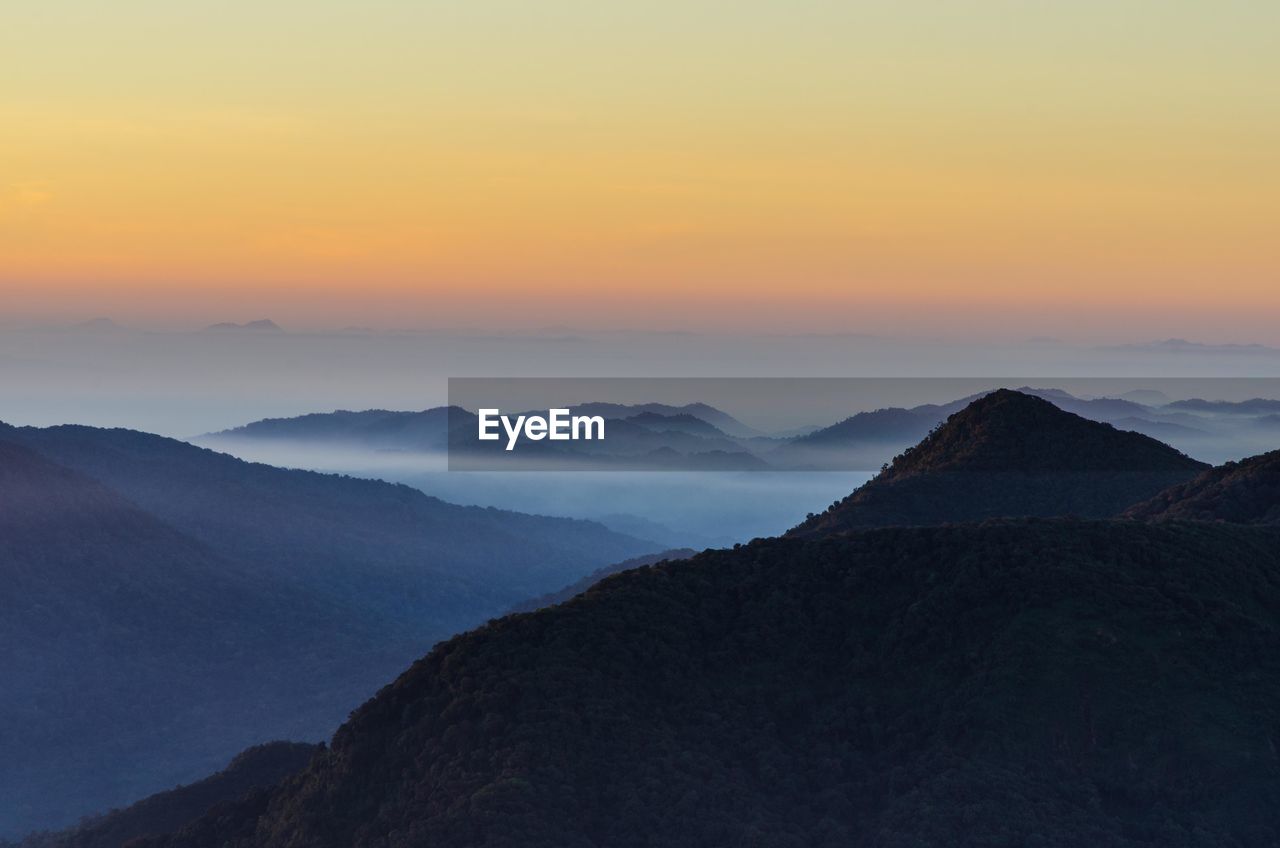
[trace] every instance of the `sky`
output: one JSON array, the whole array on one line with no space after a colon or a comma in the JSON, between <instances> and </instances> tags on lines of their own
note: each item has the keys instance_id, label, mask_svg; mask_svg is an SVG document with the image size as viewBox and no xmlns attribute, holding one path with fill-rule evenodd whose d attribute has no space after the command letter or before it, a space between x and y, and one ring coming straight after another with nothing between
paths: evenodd
<instances>
[{"instance_id":1,"label":"sky","mask_svg":"<svg viewBox=\"0 0 1280 848\"><path fill-rule=\"evenodd\" d=\"M1280 5L1255 0L1116 2L817 2L431 0L43 0L0 7L0 312L4 318L79 320L101 315L162 327L270 317L294 327L537 327L896 332L1022 337L1037 334L1110 340L1184 336L1214 342L1280 342Z\"/></svg>"}]
</instances>

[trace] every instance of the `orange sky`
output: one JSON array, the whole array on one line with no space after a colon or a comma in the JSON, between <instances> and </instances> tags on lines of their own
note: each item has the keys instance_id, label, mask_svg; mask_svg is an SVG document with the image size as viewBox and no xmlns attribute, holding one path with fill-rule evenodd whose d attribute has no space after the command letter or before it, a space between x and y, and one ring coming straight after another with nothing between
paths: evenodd
<instances>
[{"instance_id":1,"label":"orange sky","mask_svg":"<svg viewBox=\"0 0 1280 848\"><path fill-rule=\"evenodd\" d=\"M1044 331L1068 332L1085 320L1141 334L1263 332L1280 318L1280 52L1273 50L1280 6L1253 2L901 3L656 2L628 10L621 4L479 0L475 3L345 2L187 3L45 0L0 11L0 47L8 72L0 94L0 278L6 315L85 317L100 313L158 323L271 316L293 324L711 326L884 330L884 324L938 327L961 320L986 333L1013 316L1041 316Z\"/></svg>"}]
</instances>

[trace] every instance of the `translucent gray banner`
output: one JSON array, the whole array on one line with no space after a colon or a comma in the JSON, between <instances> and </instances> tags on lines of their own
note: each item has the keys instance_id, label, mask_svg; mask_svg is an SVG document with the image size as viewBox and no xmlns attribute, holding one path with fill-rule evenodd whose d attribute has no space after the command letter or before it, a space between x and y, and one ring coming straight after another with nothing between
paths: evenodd
<instances>
[{"instance_id":1,"label":"translucent gray banner","mask_svg":"<svg viewBox=\"0 0 1280 848\"><path fill-rule=\"evenodd\" d=\"M1003 388L1046 401L1064 412L1163 442L1197 459L1215 464L1280 448L1280 378L1024 378L450 378L447 424L448 469L456 471L878 471L977 399ZM1025 434L1012 427L999 437L1009 440L1032 437L1033 422Z\"/></svg>"}]
</instances>

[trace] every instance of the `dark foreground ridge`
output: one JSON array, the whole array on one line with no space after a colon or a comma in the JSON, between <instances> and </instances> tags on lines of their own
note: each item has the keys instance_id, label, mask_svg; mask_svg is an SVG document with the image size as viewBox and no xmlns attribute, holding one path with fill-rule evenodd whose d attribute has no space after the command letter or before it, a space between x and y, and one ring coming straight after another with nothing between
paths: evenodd
<instances>
[{"instance_id":1,"label":"dark foreground ridge","mask_svg":"<svg viewBox=\"0 0 1280 848\"><path fill-rule=\"evenodd\" d=\"M606 577L633 569L656 564L663 561L688 559L698 552L690 548L669 549L659 553L633 558L598 569L585 577L557 591L528 600L512 608L511 613L530 612L564 602L586 591Z\"/></svg>"},{"instance_id":2,"label":"dark foreground ridge","mask_svg":"<svg viewBox=\"0 0 1280 848\"><path fill-rule=\"evenodd\" d=\"M1017 391L998 390L968 404L917 445L896 458L880 475L820 515L813 515L790 533L794 535L819 535L886 526L912 526L979 521L996 517L1060 516L1109 517L1176 484L1186 482L1209 467L1148 436L1122 430L1063 411L1047 400Z\"/></svg>"},{"instance_id":3,"label":"dark foreground ridge","mask_svg":"<svg viewBox=\"0 0 1280 848\"><path fill-rule=\"evenodd\" d=\"M176 848L580 846L977 846L1264 846L1278 843L1280 785L1280 546L1272 529L1203 524L1021 519L970 526L888 529L822 539L784 538L621 573L564 605L502 619L442 644L354 714L311 766L276 789L205 817L172 837L145 843Z\"/></svg>"},{"instance_id":4,"label":"dark foreground ridge","mask_svg":"<svg viewBox=\"0 0 1280 848\"><path fill-rule=\"evenodd\" d=\"M1129 517L1150 520L1179 520L1220 521L1241 524L1280 525L1280 450L1210 469L1192 481L1161 493L1151 500L1133 507L1125 513Z\"/></svg>"}]
</instances>

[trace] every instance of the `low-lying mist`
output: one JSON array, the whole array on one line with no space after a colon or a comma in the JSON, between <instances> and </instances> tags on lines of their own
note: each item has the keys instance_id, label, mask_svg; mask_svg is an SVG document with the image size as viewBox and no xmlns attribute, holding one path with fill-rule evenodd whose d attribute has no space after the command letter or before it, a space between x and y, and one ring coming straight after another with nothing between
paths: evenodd
<instances>
[{"instance_id":1,"label":"low-lying mist","mask_svg":"<svg viewBox=\"0 0 1280 848\"><path fill-rule=\"evenodd\" d=\"M597 520L613 529L665 546L721 547L763 536L777 535L862 485L872 474L861 472L694 472L448 471L446 454L368 451L288 442L224 441L217 448L247 460L279 466L375 478L407 484L450 502L540 514Z\"/></svg>"}]
</instances>

